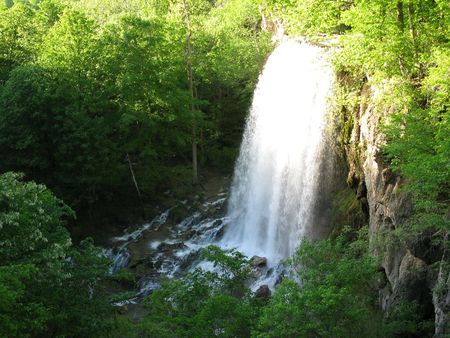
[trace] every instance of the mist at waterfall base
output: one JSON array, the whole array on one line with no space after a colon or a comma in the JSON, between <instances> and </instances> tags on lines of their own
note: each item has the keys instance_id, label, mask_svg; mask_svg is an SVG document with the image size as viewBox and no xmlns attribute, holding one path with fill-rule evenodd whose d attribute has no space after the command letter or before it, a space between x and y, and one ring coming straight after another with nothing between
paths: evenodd
<instances>
[{"instance_id":1,"label":"mist at waterfall base","mask_svg":"<svg viewBox=\"0 0 450 338\"><path fill-rule=\"evenodd\" d=\"M269 58L259 79L248 118L230 193L225 189L218 194L208 197L197 207L190 209L189 202L183 201L163 212L148 223L127 229L124 234L111 239L112 247L104 251L114 262L110 272L114 273L123 268L142 270L135 296L116 305L137 303L154 289L159 287L161 276L180 277L196 268L215 269L211 263L200 260L200 251L211 244L225 249L235 248L249 257L256 255L267 258L267 266L257 268L255 279L250 286L254 290L265 283L272 289L285 271L281 260L292 255L302 238L311 234L313 228L319 223L317 215L318 206L326 194L327 186L326 180L329 170L323 170L327 160L326 148L323 139L327 98L332 82L331 70L327 65L322 48L293 41L285 41L278 46ZM172 217L175 208L189 209L187 217L181 220Z\"/></svg>"}]
</instances>

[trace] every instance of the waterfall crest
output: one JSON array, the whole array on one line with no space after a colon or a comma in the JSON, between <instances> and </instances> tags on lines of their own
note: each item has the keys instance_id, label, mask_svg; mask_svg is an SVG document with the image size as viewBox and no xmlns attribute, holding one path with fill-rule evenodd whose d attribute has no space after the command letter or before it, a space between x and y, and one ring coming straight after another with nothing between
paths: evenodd
<instances>
[{"instance_id":1,"label":"waterfall crest","mask_svg":"<svg viewBox=\"0 0 450 338\"><path fill-rule=\"evenodd\" d=\"M228 209L229 225L223 239L224 246L235 247L247 255L260 255L268 258L269 264L274 263L292 254L312 222L312 211L318 191L318 173L322 156L321 154L328 94L332 83L332 73L321 48L307 44L288 40L280 44L269 58L260 77L254 96L235 170Z\"/></svg>"}]
</instances>

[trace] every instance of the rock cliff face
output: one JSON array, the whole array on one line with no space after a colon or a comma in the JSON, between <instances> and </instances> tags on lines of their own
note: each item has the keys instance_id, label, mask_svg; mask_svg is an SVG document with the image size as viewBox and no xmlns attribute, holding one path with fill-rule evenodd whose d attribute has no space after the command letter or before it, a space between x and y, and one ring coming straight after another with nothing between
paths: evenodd
<instances>
[{"instance_id":1,"label":"rock cliff face","mask_svg":"<svg viewBox=\"0 0 450 338\"><path fill-rule=\"evenodd\" d=\"M406 192L402 191L403 179L390 170L388 164L384 162L380 152L380 147L386 142L380 129L381 123L390 112L389 108L379 108L374 102L375 90L366 84L361 87L359 104L355 106L353 113L353 124L349 140L345 146L345 156L348 162L349 172L347 181L356 191L357 197L368 212L369 220L370 237L374 252L381 258L380 270L385 272L385 280L380 291L380 304L388 317L393 308L403 299L418 302L420 317L424 320L435 320L435 337L446 337L450 332L450 272L448 266L448 259L445 255L438 258L430 256L425 238L418 242L410 243L398 240L389 241L389 234L404 224L413 213L411 197ZM380 246L380 235L383 239Z\"/></svg>"}]
</instances>

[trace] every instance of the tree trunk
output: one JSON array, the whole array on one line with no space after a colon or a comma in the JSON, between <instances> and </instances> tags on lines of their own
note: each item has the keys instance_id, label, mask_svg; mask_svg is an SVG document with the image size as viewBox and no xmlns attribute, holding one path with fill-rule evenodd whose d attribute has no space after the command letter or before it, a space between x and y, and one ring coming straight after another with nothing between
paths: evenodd
<instances>
[{"instance_id":1,"label":"tree trunk","mask_svg":"<svg viewBox=\"0 0 450 338\"><path fill-rule=\"evenodd\" d=\"M410 1L408 5L409 25L411 36L413 42L414 54L415 62L419 64L419 73L423 74L424 70L422 68L421 63L419 63L419 54L418 39L418 35L416 27L415 18L415 11L414 4Z\"/></svg>"},{"instance_id":2,"label":"tree trunk","mask_svg":"<svg viewBox=\"0 0 450 338\"><path fill-rule=\"evenodd\" d=\"M128 153L127 152L126 157L127 161L129 165L129 167L132 177L133 182L139 198L141 201L141 193L136 179L134 171L132 165L131 160Z\"/></svg>"},{"instance_id":3,"label":"tree trunk","mask_svg":"<svg viewBox=\"0 0 450 338\"><path fill-rule=\"evenodd\" d=\"M186 57L188 81L189 90L191 95L191 101L190 106L192 117L192 161L193 175L192 179L194 185L198 183L198 171L197 148L197 129L195 117L195 107L194 102L195 96L193 75L192 66L192 47L191 43L192 33L190 17L188 5L186 0L182 0L183 4L186 25L188 31L186 39Z\"/></svg>"},{"instance_id":4,"label":"tree trunk","mask_svg":"<svg viewBox=\"0 0 450 338\"><path fill-rule=\"evenodd\" d=\"M404 16L403 1L398 1L396 6L397 8L397 21L399 28L403 33L404 29Z\"/></svg>"}]
</instances>

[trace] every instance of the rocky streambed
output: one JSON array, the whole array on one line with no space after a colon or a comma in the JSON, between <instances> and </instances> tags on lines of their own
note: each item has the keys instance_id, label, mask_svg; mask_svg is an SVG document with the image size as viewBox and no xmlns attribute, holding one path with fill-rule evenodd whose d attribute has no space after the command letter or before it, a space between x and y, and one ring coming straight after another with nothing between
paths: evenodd
<instances>
[{"instance_id":1,"label":"rocky streambed","mask_svg":"<svg viewBox=\"0 0 450 338\"><path fill-rule=\"evenodd\" d=\"M198 267L205 269L213 269L212 265L200 260L200 250L210 245L216 245L224 249L231 248L221 239L229 224L229 220L227 216L227 206L228 190L223 187L213 194L197 196L191 200L185 200L177 202L173 206L162 211L148 223L143 224L125 229L121 235L110 238L105 253L113 262L109 272L113 275L125 271L130 272L134 277L134 281L123 283L114 292L126 292L127 297L117 301L113 304L123 307L132 308L159 286L163 275L170 278L180 277ZM270 295L272 289L279 283L286 272L281 263L275 266L269 266L265 257L255 256L251 258L251 263L254 268L255 276L249 283L256 295L263 297Z\"/></svg>"},{"instance_id":2,"label":"rocky streambed","mask_svg":"<svg viewBox=\"0 0 450 338\"><path fill-rule=\"evenodd\" d=\"M133 296L120 304L137 303L154 289L158 287L162 276L173 277L178 277L191 270L199 263L200 250L209 245L219 242L227 223L226 212L226 192L221 192L212 199L204 201L196 201L191 205L186 201L182 201L170 208L162 212L149 222L138 226L126 229L123 234L110 239L110 247L104 251L113 262L110 271L111 275L125 268L135 274L137 281Z\"/></svg>"}]
</instances>

